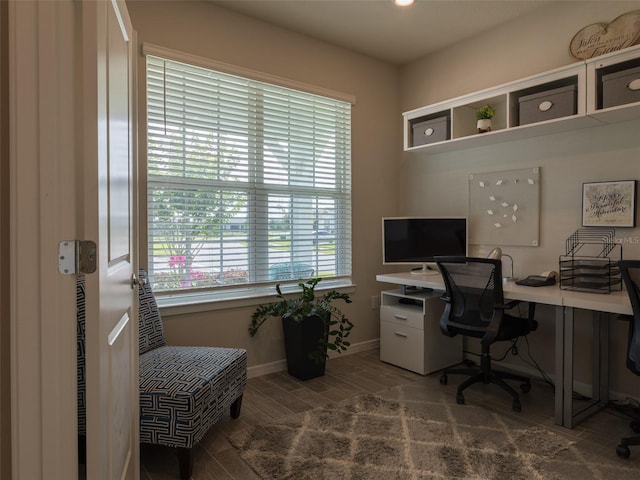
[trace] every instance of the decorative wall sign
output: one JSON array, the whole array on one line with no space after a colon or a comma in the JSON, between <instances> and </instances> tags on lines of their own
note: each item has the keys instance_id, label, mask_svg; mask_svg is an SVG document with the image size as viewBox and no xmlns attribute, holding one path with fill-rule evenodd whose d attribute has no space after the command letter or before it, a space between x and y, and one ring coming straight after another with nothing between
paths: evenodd
<instances>
[{"instance_id":1,"label":"decorative wall sign","mask_svg":"<svg viewBox=\"0 0 640 480\"><path fill-rule=\"evenodd\" d=\"M575 34L570 43L570 52L573 57L580 60L584 60L615 51L634 45L640 40L640 10L626 13L618 17L608 24L598 23L586 26Z\"/></svg>"},{"instance_id":2,"label":"decorative wall sign","mask_svg":"<svg viewBox=\"0 0 640 480\"><path fill-rule=\"evenodd\" d=\"M636 180L628 180L626 181L605 182L587 183L583 184L582 218L582 226L635 227Z\"/></svg>"},{"instance_id":3,"label":"decorative wall sign","mask_svg":"<svg viewBox=\"0 0 640 480\"><path fill-rule=\"evenodd\" d=\"M509 245L538 246L539 236L539 212L540 168L533 168L487 173L473 174L469 176L469 243L473 245Z\"/></svg>"}]
</instances>

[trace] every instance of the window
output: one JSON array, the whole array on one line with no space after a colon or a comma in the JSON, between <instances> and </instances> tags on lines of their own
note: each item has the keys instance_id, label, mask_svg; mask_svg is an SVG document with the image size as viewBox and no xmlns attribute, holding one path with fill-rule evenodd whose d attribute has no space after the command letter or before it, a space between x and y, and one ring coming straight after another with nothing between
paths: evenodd
<instances>
[{"instance_id":1,"label":"window","mask_svg":"<svg viewBox=\"0 0 640 480\"><path fill-rule=\"evenodd\" d=\"M180 293L207 290L219 291L233 289L241 296L259 284L284 283L314 276L339 279L351 276L351 250L350 103L149 55L147 61L148 254L150 278L156 291Z\"/></svg>"}]
</instances>

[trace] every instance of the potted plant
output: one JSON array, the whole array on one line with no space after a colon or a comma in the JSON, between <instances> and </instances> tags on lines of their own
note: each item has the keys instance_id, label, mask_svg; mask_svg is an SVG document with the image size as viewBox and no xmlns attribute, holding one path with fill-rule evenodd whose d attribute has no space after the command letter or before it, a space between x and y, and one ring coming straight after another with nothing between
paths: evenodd
<instances>
[{"instance_id":1,"label":"potted plant","mask_svg":"<svg viewBox=\"0 0 640 480\"><path fill-rule=\"evenodd\" d=\"M249 328L250 335L254 336L265 321L272 317L282 317L288 373L298 379L305 380L324 375L327 354L328 350L339 352L345 351L350 344L346 339L349 335L353 325L338 308L331 304L335 299L351 303L349 295L331 290L317 297L314 290L322 278L315 278L299 284L301 291L298 296L286 298L281 291L280 284L276 285L277 302L258 306L253 314Z\"/></svg>"},{"instance_id":2,"label":"potted plant","mask_svg":"<svg viewBox=\"0 0 640 480\"><path fill-rule=\"evenodd\" d=\"M492 124L491 120L495 113L495 109L487 103L485 105L477 109L476 112L477 125L478 133L484 133L492 130Z\"/></svg>"}]
</instances>

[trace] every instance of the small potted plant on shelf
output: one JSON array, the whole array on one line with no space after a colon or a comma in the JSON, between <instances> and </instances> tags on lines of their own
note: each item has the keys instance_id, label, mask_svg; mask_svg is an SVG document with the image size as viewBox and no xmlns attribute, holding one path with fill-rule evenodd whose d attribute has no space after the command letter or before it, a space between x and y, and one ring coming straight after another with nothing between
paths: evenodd
<instances>
[{"instance_id":1,"label":"small potted plant on shelf","mask_svg":"<svg viewBox=\"0 0 640 480\"><path fill-rule=\"evenodd\" d=\"M317 298L314 289L322 278L314 278L298 285L302 290L298 296L285 298L278 283L276 287L278 302L258 306L253 314L249 328L250 335L254 336L265 321L272 317L282 317L288 373L302 381L324 375L328 350L339 352L345 351L350 344L346 339L349 335L353 325L338 308L332 305L333 300L341 300L351 304L349 296L331 289Z\"/></svg>"},{"instance_id":2,"label":"small potted plant on shelf","mask_svg":"<svg viewBox=\"0 0 640 480\"><path fill-rule=\"evenodd\" d=\"M477 127L478 133L484 133L492 130L492 123L491 119L495 114L495 109L488 104L484 105L476 110Z\"/></svg>"}]
</instances>

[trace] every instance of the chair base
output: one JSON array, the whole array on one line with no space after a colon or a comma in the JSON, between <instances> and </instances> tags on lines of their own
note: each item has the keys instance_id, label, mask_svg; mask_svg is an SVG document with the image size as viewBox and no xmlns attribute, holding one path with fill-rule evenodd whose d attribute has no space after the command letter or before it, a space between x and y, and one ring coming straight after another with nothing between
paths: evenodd
<instances>
[{"instance_id":1,"label":"chair base","mask_svg":"<svg viewBox=\"0 0 640 480\"><path fill-rule=\"evenodd\" d=\"M636 446L640 445L640 436L633 437L621 438L621 443L617 446L616 451L617 455L622 458L628 459L630 457L631 453L629 446Z\"/></svg>"},{"instance_id":2,"label":"chair base","mask_svg":"<svg viewBox=\"0 0 640 480\"><path fill-rule=\"evenodd\" d=\"M636 446L640 445L640 436L630 437L622 438L620 444L616 447L616 452L619 457L627 459L630 458L631 452L628 446ZM636 408L631 415L633 418L629 425L632 430L636 433L640 433L640 417Z\"/></svg>"},{"instance_id":3,"label":"chair base","mask_svg":"<svg viewBox=\"0 0 640 480\"><path fill-rule=\"evenodd\" d=\"M481 356L481 364L480 368L454 368L446 369L441 372L440 381L443 385L447 383L447 376L450 374L461 374L471 376L457 387L457 391L456 400L458 404L464 404L465 400L462 392L469 387L477 383L490 384L495 384L510 394L513 400L512 405L513 411L521 412L521 404L519 395L514 388L507 384L504 380L514 380L522 382L520 388L523 393L529 392L531 387L530 379L526 377L508 372L496 371L491 368L491 358L488 352L485 351Z\"/></svg>"}]
</instances>

